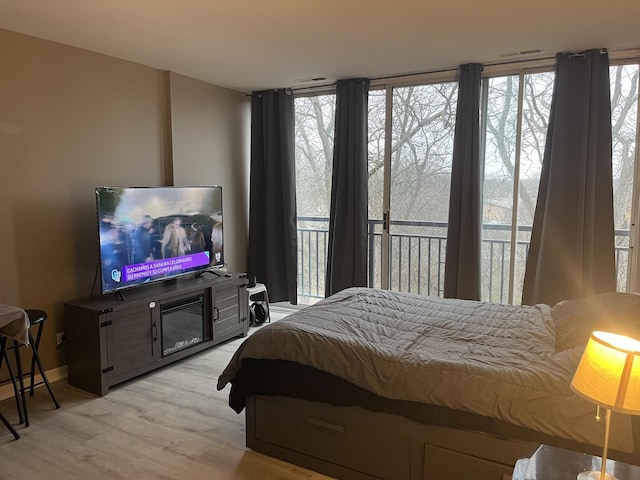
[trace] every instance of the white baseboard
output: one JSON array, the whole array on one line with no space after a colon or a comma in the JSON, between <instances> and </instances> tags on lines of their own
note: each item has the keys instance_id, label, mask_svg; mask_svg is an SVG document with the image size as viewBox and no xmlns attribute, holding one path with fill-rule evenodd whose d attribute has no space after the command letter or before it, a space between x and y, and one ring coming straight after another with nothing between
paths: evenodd
<instances>
[{"instance_id":1,"label":"white baseboard","mask_svg":"<svg viewBox=\"0 0 640 480\"><path fill-rule=\"evenodd\" d=\"M51 383L67 378L68 374L68 370L66 365L62 365L64 366L54 368L46 371L46 374L49 381ZM0 387L0 401L14 396L13 386L10 382ZM35 376L35 383L38 383L42 381L42 377L39 374ZM44 386L44 382L43 384L36 387L37 388Z\"/></svg>"}]
</instances>

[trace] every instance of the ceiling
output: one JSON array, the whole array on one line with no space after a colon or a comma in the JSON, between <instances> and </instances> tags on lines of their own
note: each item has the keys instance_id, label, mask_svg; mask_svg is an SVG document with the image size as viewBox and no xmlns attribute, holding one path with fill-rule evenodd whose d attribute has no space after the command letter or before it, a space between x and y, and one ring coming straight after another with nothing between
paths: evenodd
<instances>
[{"instance_id":1,"label":"ceiling","mask_svg":"<svg viewBox=\"0 0 640 480\"><path fill-rule=\"evenodd\" d=\"M430 1L426 0L267 0L0 0L0 28L70 45L185 75L218 85L243 91L306 85L309 78L322 77L330 80L357 77L377 77L442 69L469 62L492 63L504 61L502 54L538 49L543 53L519 58L552 57L557 51L578 51L590 48L624 49L640 46L640 0L487 0Z\"/></svg>"}]
</instances>

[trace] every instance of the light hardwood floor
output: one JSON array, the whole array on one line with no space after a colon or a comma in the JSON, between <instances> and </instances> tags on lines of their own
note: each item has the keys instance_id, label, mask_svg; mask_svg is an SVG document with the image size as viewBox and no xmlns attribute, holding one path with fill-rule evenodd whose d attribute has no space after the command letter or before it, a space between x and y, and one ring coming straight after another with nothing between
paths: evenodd
<instances>
[{"instance_id":1,"label":"light hardwood floor","mask_svg":"<svg viewBox=\"0 0 640 480\"><path fill-rule=\"evenodd\" d=\"M219 393L216 389L217 378L243 339L236 339L115 388L105 397L99 398L69 386L64 380L52 385L63 407L56 411L45 388L37 389L34 398L27 398L31 424L28 428L16 427L22 438L15 442L9 433L0 423L0 479L194 479L245 479L249 480L292 479L325 479L329 477L253 452L245 447L244 413L238 416L227 404L228 387ZM12 398L0 402L0 410L14 425L17 421L16 405Z\"/></svg>"}]
</instances>

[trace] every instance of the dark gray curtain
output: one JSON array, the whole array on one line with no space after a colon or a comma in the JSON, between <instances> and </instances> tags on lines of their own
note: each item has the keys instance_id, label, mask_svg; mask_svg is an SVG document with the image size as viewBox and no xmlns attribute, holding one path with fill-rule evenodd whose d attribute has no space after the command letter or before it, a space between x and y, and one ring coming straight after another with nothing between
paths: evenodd
<instances>
[{"instance_id":1,"label":"dark gray curtain","mask_svg":"<svg viewBox=\"0 0 640 480\"><path fill-rule=\"evenodd\" d=\"M525 273L522 303L527 304L545 303L551 305L559 301L615 290L614 233L612 179L610 82L608 55L598 50L592 50L576 55L562 53L557 55L555 82L549 124L531 240Z\"/></svg>"},{"instance_id":2,"label":"dark gray curtain","mask_svg":"<svg viewBox=\"0 0 640 480\"><path fill-rule=\"evenodd\" d=\"M480 153L479 113L482 64L467 64L460 67L452 168L446 252L444 289L444 297L476 300L480 299L481 280L480 275L480 256L482 229L482 192L483 170Z\"/></svg>"},{"instance_id":3,"label":"dark gray curtain","mask_svg":"<svg viewBox=\"0 0 640 480\"><path fill-rule=\"evenodd\" d=\"M251 157L248 274L256 277L257 281L266 284L271 302L289 301L293 304L297 304L297 249L294 138L294 104L291 92L284 90L253 92L251 102Z\"/></svg>"},{"instance_id":4,"label":"dark gray curtain","mask_svg":"<svg viewBox=\"0 0 640 480\"><path fill-rule=\"evenodd\" d=\"M368 128L368 95L369 79L350 79L336 82L336 111L329 232L329 238L326 276L325 295L329 296L351 286L367 286L367 244L368 192L367 132Z\"/></svg>"}]
</instances>

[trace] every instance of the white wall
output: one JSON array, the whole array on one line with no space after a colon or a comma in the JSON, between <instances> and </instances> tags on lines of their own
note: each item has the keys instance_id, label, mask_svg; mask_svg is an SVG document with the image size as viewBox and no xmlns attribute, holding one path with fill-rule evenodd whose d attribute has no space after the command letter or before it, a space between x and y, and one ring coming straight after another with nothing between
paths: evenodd
<instances>
[{"instance_id":1,"label":"white wall","mask_svg":"<svg viewBox=\"0 0 640 480\"><path fill-rule=\"evenodd\" d=\"M250 98L246 94L222 88L171 72L169 76L171 115L171 132L173 167L173 181L176 186L199 185L221 185L223 189L223 221L225 260L230 270L238 272L246 272L246 260L248 229Z\"/></svg>"}]
</instances>

